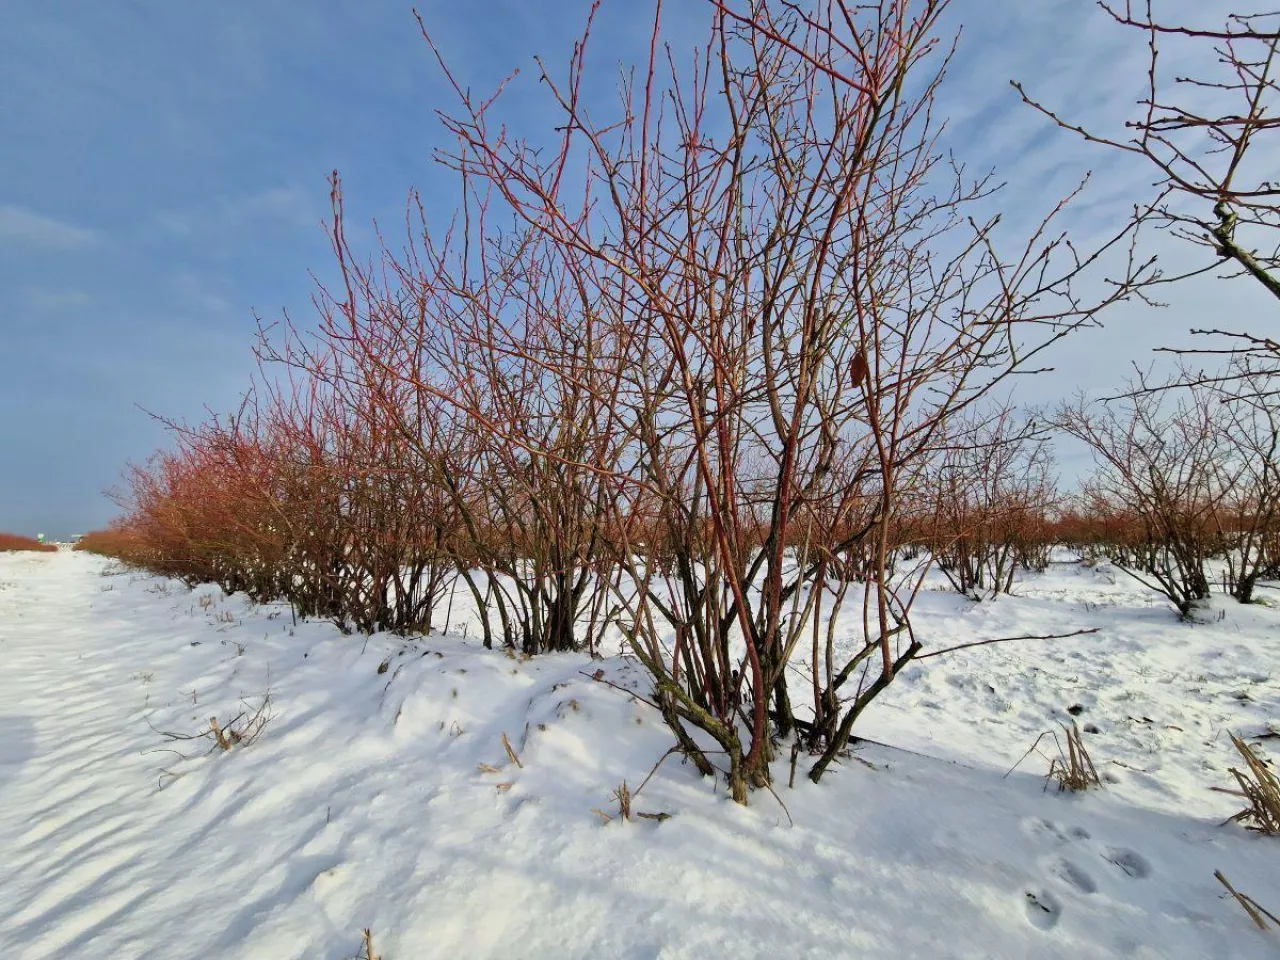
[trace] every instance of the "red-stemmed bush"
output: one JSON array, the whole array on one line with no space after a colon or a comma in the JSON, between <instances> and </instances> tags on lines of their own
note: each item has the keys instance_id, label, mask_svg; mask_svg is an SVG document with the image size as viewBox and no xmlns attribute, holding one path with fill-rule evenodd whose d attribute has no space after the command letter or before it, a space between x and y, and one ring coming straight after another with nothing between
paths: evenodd
<instances>
[{"instance_id":1,"label":"red-stemmed bush","mask_svg":"<svg viewBox=\"0 0 1280 960\"><path fill-rule=\"evenodd\" d=\"M26 536L0 532L0 552L16 552L20 551L43 552L49 552L58 550L55 544L43 543L36 539Z\"/></svg>"}]
</instances>

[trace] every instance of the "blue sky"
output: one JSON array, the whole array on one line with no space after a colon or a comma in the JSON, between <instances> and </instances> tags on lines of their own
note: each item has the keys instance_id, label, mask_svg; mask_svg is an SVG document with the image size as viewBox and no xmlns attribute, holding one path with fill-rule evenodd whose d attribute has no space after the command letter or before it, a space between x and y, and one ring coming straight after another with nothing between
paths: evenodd
<instances>
[{"instance_id":1,"label":"blue sky","mask_svg":"<svg viewBox=\"0 0 1280 960\"><path fill-rule=\"evenodd\" d=\"M105 523L115 509L103 496L129 460L141 460L165 438L145 409L182 420L233 406L253 371L254 316L307 315L313 270L323 275L330 259L323 228L331 170L341 170L352 219L395 221L412 186L447 199L453 181L431 163L431 149L443 141L433 110L450 102L405 0L263 0L196 4L157 0L8 0L0 49L0 529L65 535ZM1021 106L1007 84L1014 77L1074 115L1113 126L1123 118L1142 82L1142 45L1103 21L1091 0L953 0L952 21L965 23L961 50L943 100L954 120L948 144L977 167L995 166L1008 182L1011 209L1042 208L1088 169L1098 171L1098 185L1075 222L1085 235L1113 227L1149 178L1145 173L1076 142ZM544 101L530 75L534 53L562 63L589 7L587 0L422 0L419 6L463 80L484 91L516 66L526 70L507 105L510 117L537 125ZM1206 283L1179 295L1176 309L1119 311L1102 332L1088 332L1053 356L1060 372L1042 376L1031 393L1038 401L1115 383L1131 359L1147 363L1151 346L1177 341L1191 323L1261 308L1246 285ZM647 2L607 0L595 51L603 63L635 57L647 42ZM704 9L697 0L668 0L671 40L693 46ZM1178 1L1159 6L1200 16L1218 4Z\"/></svg>"}]
</instances>

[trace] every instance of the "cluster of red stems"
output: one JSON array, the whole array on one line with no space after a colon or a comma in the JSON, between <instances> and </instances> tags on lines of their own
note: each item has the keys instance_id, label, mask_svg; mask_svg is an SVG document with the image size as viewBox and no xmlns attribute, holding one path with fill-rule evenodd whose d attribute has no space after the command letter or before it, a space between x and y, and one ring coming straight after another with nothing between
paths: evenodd
<instances>
[{"instance_id":1,"label":"cluster of red stems","mask_svg":"<svg viewBox=\"0 0 1280 960\"><path fill-rule=\"evenodd\" d=\"M0 532L0 553L25 551L40 552L55 552L58 548L53 544L43 543L34 538L8 533Z\"/></svg>"},{"instance_id":2,"label":"cluster of red stems","mask_svg":"<svg viewBox=\"0 0 1280 960\"><path fill-rule=\"evenodd\" d=\"M441 116L455 146L437 158L458 176L457 215L435 224L415 196L404 241L362 256L349 245L336 173L331 237L340 281L317 289L318 327L264 329L260 383L236 415L176 430L174 448L131 472L126 517L80 545L189 582L208 581L361 631L420 632L438 628L456 594L474 610L484 642L527 652L597 650L607 633L651 674L657 704L687 758L709 776L720 756L735 800L768 783L780 738L801 738L815 783L844 746L860 713L924 647L908 616L926 571L935 558L966 594L1008 590L1016 567L1044 565L1050 543L1067 539L1162 569L1212 551L1179 539L1239 523L1186 506L1197 491L1170 488L1168 498L1204 523L1155 527L1144 500L1118 500L1101 484L1087 506L1067 512L1056 502L1039 426L1019 421L994 399L1012 375L1033 370L1043 350L1140 290L1154 274L1132 254L1131 224L1086 253L1057 226L1070 197L1027 224L1001 224L992 180L970 177L947 150L934 102L951 49L938 30L947 0L707 1L708 39L685 63L663 41L661 3L655 7L647 58L619 77L620 109L604 120L587 108L589 22L565 70L538 69L558 118L541 141L522 140L498 119L502 95L477 100L452 74L424 26L423 35L458 97Z\"/></svg>"}]
</instances>

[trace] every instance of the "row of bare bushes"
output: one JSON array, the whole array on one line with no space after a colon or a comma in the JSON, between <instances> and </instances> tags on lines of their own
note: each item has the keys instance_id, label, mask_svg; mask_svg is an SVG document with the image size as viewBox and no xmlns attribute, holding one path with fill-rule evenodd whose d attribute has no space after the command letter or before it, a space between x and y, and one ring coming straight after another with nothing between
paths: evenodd
<instances>
[{"instance_id":1,"label":"row of bare bushes","mask_svg":"<svg viewBox=\"0 0 1280 960\"><path fill-rule=\"evenodd\" d=\"M950 38L940 32L947 0L822 0L809 4L712 1L705 44L687 61L664 45L660 5L655 5L651 54L623 77L616 111L587 110L583 92L605 87L588 67L589 26L565 70L538 69L556 118L540 140L521 141L502 121L503 97L474 98L422 31L458 98L441 116L454 144L438 158L458 175L458 216L434 223L414 198L406 237L363 253L352 247L335 174L332 237L338 281L317 291L318 324L264 329L257 389L235 415L174 430L174 446L129 476L125 518L83 545L187 582L210 581L360 630L425 631L450 620L451 597L469 597L485 641L534 653L595 648L608 628L652 676L655 701L686 756L706 775L721 758L735 800L769 784L777 743L794 733L810 752L815 782L844 747L859 716L926 645L912 630L911 608L934 559L965 594L1008 591L1017 568L1041 568L1062 528L1041 431L999 403L1012 376L1037 369L1043 351L1155 279L1150 264L1134 259L1128 224L1090 250L1071 243L1063 221L1072 197L1002 223L995 180L966 172L949 150L935 96L945 81ZM837 637L836 617L847 608L856 634ZM1119 500L1124 517L1143 519L1135 504Z\"/></svg>"},{"instance_id":2,"label":"row of bare bushes","mask_svg":"<svg viewBox=\"0 0 1280 960\"><path fill-rule=\"evenodd\" d=\"M1045 434L1015 431L1007 419L997 420L977 443L953 447L924 488L933 495L932 528L912 520L921 537L956 590L976 599L1011 591L1019 571L1044 570L1054 545L1070 546L1081 559L1106 560L1167 598L1184 617L1208 599L1215 585L1242 603L1252 602L1259 582L1280 580L1280 413L1271 394L1275 373L1237 358L1219 376L1207 377L1184 370L1176 380L1152 384L1140 376L1119 396L1091 402L1082 398L1061 407L1046 422L1055 432L1082 442L1092 454L1095 468L1069 497L1058 494Z\"/></svg>"},{"instance_id":3,"label":"row of bare bushes","mask_svg":"<svg viewBox=\"0 0 1280 960\"><path fill-rule=\"evenodd\" d=\"M489 502L456 499L460 486L412 473L383 454L346 467L319 454L310 468L266 454L267 444L245 437L243 419L230 428L214 424L181 433L178 449L131 473L131 515L123 524L84 536L77 548L127 560L192 584L211 581L262 600L288 598L303 616L327 616L349 630L431 632L444 594L490 570L500 574L473 591L477 607L498 613L484 636L531 653L584 646L574 629L584 611L590 613L585 645L592 648L602 626L605 585L618 571L596 538L612 536L589 505L576 516L577 555L560 557L566 537L542 538L531 497L513 503L510 483L483 483L501 495ZM1059 415L1069 430L1092 439L1101 465L1079 493L1064 497L1057 491L1045 434L1015 425L1006 412L934 461L928 475L902 491L890 535L889 568L927 554L958 592L975 599L1011 592L1019 575L1048 568L1051 549L1060 545L1086 561L1108 560L1165 594L1183 614L1208 596L1216 575L1226 592L1248 603L1259 581L1280 579L1280 513L1277 508L1277 425L1266 406L1250 407L1196 388L1154 423L1153 409L1169 405L1153 391L1131 394L1124 405L1072 406ZM679 572L670 532L642 517L629 517L637 548L667 575ZM837 580L861 582L874 575L874 559L864 540L831 557L829 573ZM552 610L562 591L571 604L562 636L552 640L536 608ZM799 523L785 546L802 551L825 531ZM56 549L27 538L5 537L5 549ZM766 521L746 532L755 551L768 541ZM549 583L551 571L575 569L573 583ZM709 549L713 529L698 534L701 550ZM590 592L589 603L573 603L574 591ZM380 488L370 482L375 470L387 474Z\"/></svg>"},{"instance_id":4,"label":"row of bare bushes","mask_svg":"<svg viewBox=\"0 0 1280 960\"><path fill-rule=\"evenodd\" d=\"M326 616L349 630L423 632L438 626L441 603L460 589L473 596L487 646L497 642L529 653L596 648L606 625L621 627L634 644L636 625L625 605L648 602L649 628L681 656L671 671L713 691L697 653L732 608L732 594L708 595L705 587L718 548L714 523L667 523L645 500L579 496L576 511L562 489L564 464L552 463L549 477L530 468L540 461L474 431L465 447L461 429L419 460L403 455L407 444L368 445L375 431L350 427L336 417L331 394L311 394L303 405L296 390L231 418L175 432L176 446L130 474L129 514L110 530L89 534L77 546L192 583L213 582L261 600L288 599L303 616ZM838 648L830 626L852 590L868 621L865 635L877 640L871 603L884 596L907 631L909 607L928 562L936 564L959 591L975 599L1011 591L1017 572L1044 570L1053 546L1066 546L1083 559L1108 559L1171 596L1208 596L1207 561L1218 558L1239 600L1249 599L1238 585L1276 577L1280 531L1267 488L1245 482L1275 475L1275 436L1250 465L1231 462L1222 444L1258 434L1244 430L1241 409L1228 401L1188 406L1145 390L1120 405L1065 408L1058 417L1063 424L1109 424L1132 443L1157 427L1131 414L1165 405L1170 418L1145 436L1177 466L1230 478L1235 500L1211 484L1212 508L1187 500L1168 469L1145 469L1132 448L1115 458L1129 473L1101 471L1074 497L1057 495L1044 431L1009 414L954 423L947 443L896 491L896 511L885 523L865 503L866 529L821 524L813 513L790 527L782 562L795 565L786 587L792 649L806 639L793 623L807 624L810 656L819 663ZM840 674L816 682L803 734L841 717ZM771 526L758 512L737 527L750 562L764 567ZM776 686L771 722L780 724L796 710L784 682ZM730 639L716 665L742 678ZM839 670L865 663L875 645L866 642ZM1118 477L1134 484L1132 497L1102 484ZM756 570L746 598L761 616ZM371 421L399 409L370 406ZM451 408L440 407L433 425L440 428ZM1196 575L1192 587L1174 577Z\"/></svg>"},{"instance_id":5,"label":"row of bare bushes","mask_svg":"<svg viewBox=\"0 0 1280 960\"><path fill-rule=\"evenodd\" d=\"M1092 405L1081 400L1060 409L1056 422L1062 430L1089 446L1097 468L1084 484L1077 522L1089 518L1073 536L1088 551L1101 555L1168 598L1185 617L1209 597L1215 573L1219 570L1224 590L1241 602L1251 602L1258 582L1280 577L1280 412L1269 393L1274 377L1238 360L1223 378L1182 378L1176 387L1136 380L1125 395Z\"/></svg>"},{"instance_id":6,"label":"row of bare bushes","mask_svg":"<svg viewBox=\"0 0 1280 960\"><path fill-rule=\"evenodd\" d=\"M58 550L55 544L43 543L34 538L16 534L0 532L0 552L17 552L21 551L44 552L52 552Z\"/></svg>"}]
</instances>

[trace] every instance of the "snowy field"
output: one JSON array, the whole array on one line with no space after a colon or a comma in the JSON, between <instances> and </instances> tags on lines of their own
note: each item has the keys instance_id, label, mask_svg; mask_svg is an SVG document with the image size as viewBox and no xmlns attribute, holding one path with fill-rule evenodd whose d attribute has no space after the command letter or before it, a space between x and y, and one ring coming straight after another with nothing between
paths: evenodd
<instances>
[{"instance_id":1,"label":"snowy field","mask_svg":"<svg viewBox=\"0 0 1280 960\"><path fill-rule=\"evenodd\" d=\"M915 617L919 635L935 648L990 637L1101 628L1094 636L989 646L920 662L906 671L856 731L871 739L816 787L778 762L777 797L757 792L745 810L673 756L647 782L632 809L670 818L606 822L593 809L617 814L611 794L624 780L635 790L673 742L654 710L592 676L645 692L644 679L624 661L557 655L524 662L458 638L345 637L324 623L293 624L287 607L252 607L242 598L126 573L98 558L68 553L0 555L0 958L344 958L358 956L366 927L382 960L445 958L669 958L760 957L1255 958L1280 956L1280 936L1259 931L1213 877L1216 869L1274 913L1280 911L1280 841L1220 824L1239 804L1210 787L1228 786L1229 729L1255 738L1274 755L1280 730L1280 610L1218 599L1199 625L1180 624L1167 603L1116 572L1063 563L1017 587L1019 595L974 605L940 589L923 594ZM1077 714L1105 788L1076 796L1043 789L1051 741L1005 776L1039 734L1072 717ZM190 735L258 708L269 693L261 737L226 753Z\"/></svg>"}]
</instances>

